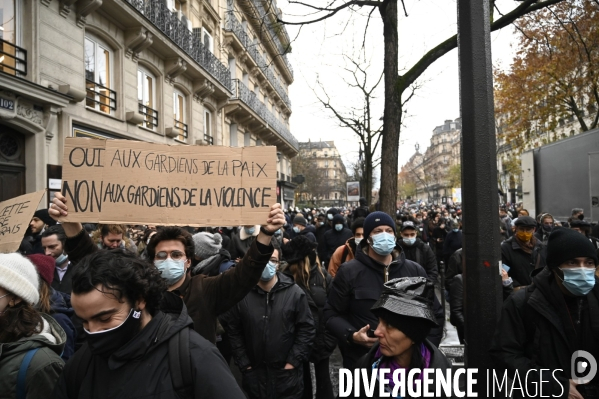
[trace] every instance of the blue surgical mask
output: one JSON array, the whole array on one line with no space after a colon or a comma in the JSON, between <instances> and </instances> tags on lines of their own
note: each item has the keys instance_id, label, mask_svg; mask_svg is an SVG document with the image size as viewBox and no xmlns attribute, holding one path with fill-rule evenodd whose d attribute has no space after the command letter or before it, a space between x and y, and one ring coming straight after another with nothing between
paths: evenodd
<instances>
[{"instance_id":1,"label":"blue surgical mask","mask_svg":"<svg viewBox=\"0 0 599 399\"><path fill-rule=\"evenodd\" d=\"M67 261L68 257L69 256L63 253L55 260L55 265L60 265L64 264L65 261Z\"/></svg>"},{"instance_id":2,"label":"blue surgical mask","mask_svg":"<svg viewBox=\"0 0 599 399\"><path fill-rule=\"evenodd\" d=\"M412 245L416 242L416 238L403 238L403 242L406 244L411 246Z\"/></svg>"},{"instance_id":3,"label":"blue surgical mask","mask_svg":"<svg viewBox=\"0 0 599 399\"><path fill-rule=\"evenodd\" d=\"M327 216L328 220L332 220L333 218L333 214L327 214Z\"/></svg>"},{"instance_id":4,"label":"blue surgical mask","mask_svg":"<svg viewBox=\"0 0 599 399\"><path fill-rule=\"evenodd\" d=\"M274 235L277 236L281 235L281 230L280 229L276 231L275 231Z\"/></svg>"},{"instance_id":5,"label":"blue surgical mask","mask_svg":"<svg viewBox=\"0 0 599 399\"><path fill-rule=\"evenodd\" d=\"M341 224L336 224L335 226L335 230L338 231L344 230L343 229L343 225Z\"/></svg>"},{"instance_id":6,"label":"blue surgical mask","mask_svg":"<svg viewBox=\"0 0 599 399\"><path fill-rule=\"evenodd\" d=\"M298 226L294 226L293 229L293 230L295 233L299 233L300 231L300 230Z\"/></svg>"},{"instance_id":7,"label":"blue surgical mask","mask_svg":"<svg viewBox=\"0 0 599 399\"><path fill-rule=\"evenodd\" d=\"M170 258L163 260L155 260L154 264L162 274L162 278L164 278L169 286L173 285L177 282L184 276L185 272L185 259L181 259L177 261Z\"/></svg>"},{"instance_id":8,"label":"blue surgical mask","mask_svg":"<svg viewBox=\"0 0 599 399\"><path fill-rule=\"evenodd\" d=\"M320 221L322 222L319 222L319 225L322 226L324 225L324 222Z\"/></svg>"},{"instance_id":9,"label":"blue surgical mask","mask_svg":"<svg viewBox=\"0 0 599 399\"><path fill-rule=\"evenodd\" d=\"M249 235L253 235L255 231L255 227L249 227L251 228L245 227L244 226L245 233Z\"/></svg>"},{"instance_id":10,"label":"blue surgical mask","mask_svg":"<svg viewBox=\"0 0 599 399\"><path fill-rule=\"evenodd\" d=\"M457 232L456 233L460 230L457 228L455 228L454 227L453 232Z\"/></svg>"},{"instance_id":11,"label":"blue surgical mask","mask_svg":"<svg viewBox=\"0 0 599 399\"><path fill-rule=\"evenodd\" d=\"M582 268L560 268L564 275L564 277L562 281L565 288L571 293L576 296L585 296L591 291L595 284L595 268Z\"/></svg>"},{"instance_id":12,"label":"blue surgical mask","mask_svg":"<svg viewBox=\"0 0 599 399\"><path fill-rule=\"evenodd\" d=\"M396 244L395 236L391 234L383 232L375 235L371 236L372 243L372 247L375 252L380 255L383 256L389 255L395 248Z\"/></svg>"},{"instance_id":13,"label":"blue surgical mask","mask_svg":"<svg viewBox=\"0 0 599 399\"><path fill-rule=\"evenodd\" d=\"M273 264L275 263L269 261L263 271L261 276L261 280L264 281L269 281L273 278L276 273L276 264Z\"/></svg>"}]
</instances>

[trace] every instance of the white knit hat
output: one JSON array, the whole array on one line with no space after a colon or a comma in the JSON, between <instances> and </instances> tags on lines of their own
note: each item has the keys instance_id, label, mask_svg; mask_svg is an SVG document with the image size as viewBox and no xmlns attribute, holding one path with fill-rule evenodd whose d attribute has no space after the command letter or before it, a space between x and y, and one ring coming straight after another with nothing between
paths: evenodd
<instances>
[{"instance_id":1,"label":"white knit hat","mask_svg":"<svg viewBox=\"0 0 599 399\"><path fill-rule=\"evenodd\" d=\"M39 278L35 266L28 259L17 253L11 253L9 254L0 254L0 286L6 290L14 294L25 301L36 306L39 300Z\"/></svg>"},{"instance_id":2,"label":"white knit hat","mask_svg":"<svg viewBox=\"0 0 599 399\"><path fill-rule=\"evenodd\" d=\"M218 233L213 234L206 232L200 232L193 235L194 246L195 250L195 254L199 259L203 260L215 255L219 252L222 247L222 236Z\"/></svg>"}]
</instances>

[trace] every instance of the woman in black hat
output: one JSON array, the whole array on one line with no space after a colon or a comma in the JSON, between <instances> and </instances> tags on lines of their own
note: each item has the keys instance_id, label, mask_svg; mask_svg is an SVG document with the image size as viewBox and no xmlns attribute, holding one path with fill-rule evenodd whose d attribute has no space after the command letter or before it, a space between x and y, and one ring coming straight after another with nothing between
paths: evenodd
<instances>
[{"instance_id":1,"label":"woman in black hat","mask_svg":"<svg viewBox=\"0 0 599 399\"><path fill-rule=\"evenodd\" d=\"M282 272L292 277L297 285L305 292L314 321L316 332L308 362L304 363L304 398L313 399L313 393L309 362L314 364L316 381L316 399L333 399L334 395L329 370L329 359L337 343L335 337L326 332L324 320L322 316L323 310L332 281L332 277L327 273L326 269L322 267L316 252L317 244L312 242L305 236L297 236L282 247L282 253L287 265L282 268Z\"/></svg>"},{"instance_id":2,"label":"woman in black hat","mask_svg":"<svg viewBox=\"0 0 599 399\"><path fill-rule=\"evenodd\" d=\"M370 310L380 319L374 334L378 341L365 356L358 360L356 368L371 370L377 368L390 370L389 383L384 389L391 393L394 387L392 376L393 372L398 369L405 369L406 379L411 369L419 369L423 372L415 378L422 382L422 374L425 369L439 369L445 371L451 369L451 364L435 345L426 339L431 329L437 325L436 319L432 309L434 290L434 284L425 277L405 277L391 280L385 284L380 298ZM367 396L361 388L362 397L378 398L380 390L378 379L372 396ZM433 374L432 383L426 388L428 392L436 392L435 378ZM408 381L403 382L406 389L406 397L410 397L407 385ZM424 392L423 385L420 392Z\"/></svg>"}]
</instances>

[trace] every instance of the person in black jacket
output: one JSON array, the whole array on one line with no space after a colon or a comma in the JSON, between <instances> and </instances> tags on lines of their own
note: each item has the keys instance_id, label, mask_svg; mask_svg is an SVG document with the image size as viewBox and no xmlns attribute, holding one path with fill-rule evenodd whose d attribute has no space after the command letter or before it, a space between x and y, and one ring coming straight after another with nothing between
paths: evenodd
<instances>
[{"instance_id":1,"label":"person in black jacket","mask_svg":"<svg viewBox=\"0 0 599 399\"><path fill-rule=\"evenodd\" d=\"M250 399L300 399L303 394L303 364L308 360L312 343L315 335L314 321L304 291L293 282L292 278L276 271L279 263L279 252L276 248L264 270L260 281L245 298L219 318L229 337L234 360L243 375L243 387Z\"/></svg>"},{"instance_id":2,"label":"person in black jacket","mask_svg":"<svg viewBox=\"0 0 599 399\"><path fill-rule=\"evenodd\" d=\"M337 248L345 244L345 242L353 236L352 231L346 227L344 217L340 214L336 214L333 219L332 224L332 229L326 232L324 236L324 239L326 251L326 259L323 259L327 268L334 253Z\"/></svg>"},{"instance_id":3,"label":"person in black jacket","mask_svg":"<svg viewBox=\"0 0 599 399\"><path fill-rule=\"evenodd\" d=\"M417 231L414 222L410 221L405 221L402 225L400 232L402 240L397 243L402 249L407 259L417 263L423 267L427 273L427 275L432 282L436 284L438 279L438 271L436 258L432 249L419 238L417 236Z\"/></svg>"},{"instance_id":4,"label":"person in black jacket","mask_svg":"<svg viewBox=\"0 0 599 399\"><path fill-rule=\"evenodd\" d=\"M51 256L55 261L54 277L52 281L52 288L58 291L70 295L72 287L71 286L71 281L74 265L69 261L68 256L65 252L64 247L66 240L66 236L62 225L54 225L45 230L41 236L41 242L45 255Z\"/></svg>"},{"instance_id":5,"label":"person in black jacket","mask_svg":"<svg viewBox=\"0 0 599 399\"><path fill-rule=\"evenodd\" d=\"M599 377L595 376L591 381L573 381L582 374L570 367L580 362L571 361L575 352L581 350L589 352L595 359L599 359L599 346L596 338L599 334L599 287L594 273L599 262L595 249L585 237L568 229L557 229L549 235L547 246L547 266L535 274L530 285L513 293L505 302L491 345L490 353L497 367L496 372L502 375L506 369L510 379L517 373L521 376L523 383L522 390L513 390L513 398L521 397L525 392L542 392L546 397L579 398L596 397L599 387ZM540 369L549 369L549 378L540 373Z\"/></svg>"},{"instance_id":6,"label":"person in black jacket","mask_svg":"<svg viewBox=\"0 0 599 399\"><path fill-rule=\"evenodd\" d=\"M536 266L533 260L533 252L537 253L534 249L542 244L534 237L534 233L536 226L536 221L532 218L528 216L521 216L515 222L516 231L514 235L501 244L502 263L509 267L508 274L513 280L515 289L516 287L529 285L532 281L530 274Z\"/></svg>"},{"instance_id":7,"label":"person in black jacket","mask_svg":"<svg viewBox=\"0 0 599 399\"><path fill-rule=\"evenodd\" d=\"M449 221L451 229L446 236L443 243L443 259L445 264L447 265L449 261L449 257L458 249L462 248L462 232L459 225Z\"/></svg>"},{"instance_id":8,"label":"person in black jacket","mask_svg":"<svg viewBox=\"0 0 599 399\"><path fill-rule=\"evenodd\" d=\"M294 237L305 236L310 241L314 243L317 242L315 234L316 230L312 225L307 223L305 217L299 214L294 217L293 222L293 230L297 236Z\"/></svg>"},{"instance_id":9,"label":"person in black jacket","mask_svg":"<svg viewBox=\"0 0 599 399\"><path fill-rule=\"evenodd\" d=\"M406 369L405 380L401 381L406 389L406 397L410 397L407 388L407 380L408 370L415 369L421 369L421 374L414 377L422 384L422 391L436 392L435 378L428 379L429 384L425 389L422 376L425 370L439 369L446 373L451 369L451 364L435 345L426 339L431 329L437 325L432 308L434 293L434 284L424 277L407 277L395 279L385 283L381 297L372 307L372 311L378 318L379 322L374 334L378 341L365 356L359 359L356 365L357 369L367 370L368 376L374 369L388 369L389 373L386 377L389 381L382 388L378 379L375 382L374 390L367 394L365 389L360 389L360 395L356 397L353 391L347 396L363 398L376 398L389 397L394 388L392 373L399 368ZM440 390L441 395L434 397L441 398L453 397ZM387 394L381 395L381 387Z\"/></svg>"},{"instance_id":10,"label":"person in black jacket","mask_svg":"<svg viewBox=\"0 0 599 399\"><path fill-rule=\"evenodd\" d=\"M135 397L171 399L190 397L197 398L244 398L227 365L217 349L195 332L182 300L178 298L180 309L177 313L164 313L158 309L163 296L174 294L165 293L167 286L158 269L125 250L118 249L110 251L99 251L82 259L73 276L72 306L82 320L87 337L85 344L70 360L59 379L52 397L56 399L97 398L128 398ZM176 365L171 364L169 357L171 339L188 340L189 359L183 359ZM189 379L179 390L175 390L174 379L181 375L189 375ZM182 395L182 389L187 389L188 395Z\"/></svg>"},{"instance_id":11,"label":"person in black jacket","mask_svg":"<svg viewBox=\"0 0 599 399\"><path fill-rule=\"evenodd\" d=\"M336 345L336 338L326 331L325 325L322 314L332 282L332 278L318 260L315 249L317 245L309 241L306 237L300 236L291 241L282 248L282 253L287 265L283 272L290 275L299 287L305 292L314 321L316 329L316 335L312 345L309 361L304 363L304 399L313 399L312 381L309 362L314 364L316 384L316 399L333 399L334 395L329 370L329 359Z\"/></svg>"},{"instance_id":12,"label":"person in black jacket","mask_svg":"<svg viewBox=\"0 0 599 399\"><path fill-rule=\"evenodd\" d=\"M365 218L370 212L368 207L366 198L360 196L359 201L360 206L353 211L351 220L354 221L358 218Z\"/></svg>"},{"instance_id":13,"label":"person in black jacket","mask_svg":"<svg viewBox=\"0 0 599 399\"><path fill-rule=\"evenodd\" d=\"M379 297L383 288L383 284L393 278L422 276L427 277L426 271L420 265L406 259L400 247L396 247L395 224L392 218L384 212L377 211L369 214L364 223L364 239L360 242L355 259L341 265L333 282L324 311L327 329L336 336L342 353L344 368L354 368L356 360L367 353L377 339L367 337L367 330L376 328L379 319L369 310ZM428 339L437 346L442 339L443 310L435 296L434 311L439 327L432 329Z\"/></svg>"}]
</instances>

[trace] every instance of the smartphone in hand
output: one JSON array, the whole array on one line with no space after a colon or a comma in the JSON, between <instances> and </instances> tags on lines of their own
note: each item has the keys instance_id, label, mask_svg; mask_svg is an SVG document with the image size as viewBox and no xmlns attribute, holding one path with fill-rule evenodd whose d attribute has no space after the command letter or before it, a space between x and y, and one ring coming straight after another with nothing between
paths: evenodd
<instances>
[{"instance_id":1,"label":"smartphone in hand","mask_svg":"<svg viewBox=\"0 0 599 399\"><path fill-rule=\"evenodd\" d=\"M375 333L374 335L375 329L370 328L372 329L367 330L367 336L370 338L376 338Z\"/></svg>"}]
</instances>

